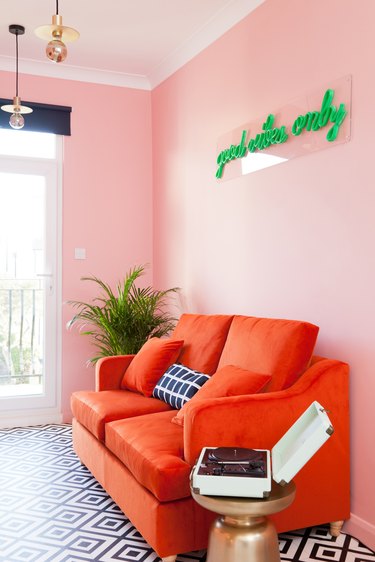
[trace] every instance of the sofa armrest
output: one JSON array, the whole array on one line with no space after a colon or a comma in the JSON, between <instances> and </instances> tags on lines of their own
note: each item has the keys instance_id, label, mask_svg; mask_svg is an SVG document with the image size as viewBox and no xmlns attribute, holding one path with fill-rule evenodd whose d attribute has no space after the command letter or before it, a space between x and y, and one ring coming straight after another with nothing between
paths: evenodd
<instances>
[{"instance_id":1,"label":"sofa armrest","mask_svg":"<svg viewBox=\"0 0 375 562\"><path fill-rule=\"evenodd\" d=\"M120 355L116 356L111 356L102 358L96 363L95 376L95 390L98 391L119 389L124 374L135 355Z\"/></svg>"},{"instance_id":2,"label":"sofa armrest","mask_svg":"<svg viewBox=\"0 0 375 562\"><path fill-rule=\"evenodd\" d=\"M329 412L335 432L333 437L337 448L346 449L347 455L349 450L349 418L348 365L335 360L323 359L311 366L291 388L281 391L259 394L210 399L192 402L186 410L184 425L184 455L187 462L193 466L203 447L232 446L265 449L271 449L289 428L315 399Z\"/></svg>"}]
</instances>

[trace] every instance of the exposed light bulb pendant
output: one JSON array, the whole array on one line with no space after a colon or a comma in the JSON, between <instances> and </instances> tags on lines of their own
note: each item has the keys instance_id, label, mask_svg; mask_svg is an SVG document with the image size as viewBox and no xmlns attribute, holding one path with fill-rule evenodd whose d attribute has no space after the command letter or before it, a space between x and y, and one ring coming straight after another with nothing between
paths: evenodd
<instances>
[{"instance_id":1,"label":"exposed light bulb pendant","mask_svg":"<svg viewBox=\"0 0 375 562\"><path fill-rule=\"evenodd\" d=\"M10 126L14 129L21 129L23 128L25 123L24 118L22 114L18 112L11 114L11 116L9 122Z\"/></svg>"},{"instance_id":2,"label":"exposed light bulb pendant","mask_svg":"<svg viewBox=\"0 0 375 562\"><path fill-rule=\"evenodd\" d=\"M14 129L22 129L25 123L23 115L24 114L32 113L33 109L26 106L21 105L21 100L18 94L18 36L25 34L25 28L20 25L14 24L9 26L9 32L16 36L16 96L14 96L12 105L5 105L1 106L1 109L6 112L12 114L9 121L10 126Z\"/></svg>"},{"instance_id":3,"label":"exposed light bulb pendant","mask_svg":"<svg viewBox=\"0 0 375 562\"><path fill-rule=\"evenodd\" d=\"M52 16L52 24L38 27L35 31L35 33L38 37L47 41L46 54L48 58L54 62L63 62L67 56L67 50L65 42L72 42L78 39L80 35L79 32L72 28L63 25L62 18L58 13L58 1L56 1L56 14Z\"/></svg>"}]
</instances>

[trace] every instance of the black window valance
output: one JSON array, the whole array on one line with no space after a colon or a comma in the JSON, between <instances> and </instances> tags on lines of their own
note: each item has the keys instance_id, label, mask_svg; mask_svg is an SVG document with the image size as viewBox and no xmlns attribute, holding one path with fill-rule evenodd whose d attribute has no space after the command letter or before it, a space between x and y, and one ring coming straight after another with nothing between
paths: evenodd
<instances>
[{"instance_id":1,"label":"black window valance","mask_svg":"<svg viewBox=\"0 0 375 562\"><path fill-rule=\"evenodd\" d=\"M33 112L25 115L25 126L23 130L38 132L54 133L54 134L70 136L71 134L70 117L72 109L71 107L53 105L36 103L22 100L22 104L33 109ZM9 119L11 114L0 110L0 128L10 128ZM0 98L0 106L12 104L14 100L4 99Z\"/></svg>"}]
</instances>

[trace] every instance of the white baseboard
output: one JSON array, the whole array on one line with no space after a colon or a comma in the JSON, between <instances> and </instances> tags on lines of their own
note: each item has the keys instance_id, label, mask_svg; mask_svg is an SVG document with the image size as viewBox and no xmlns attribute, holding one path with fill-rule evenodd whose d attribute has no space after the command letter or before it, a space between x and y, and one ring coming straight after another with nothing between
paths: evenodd
<instances>
[{"instance_id":1,"label":"white baseboard","mask_svg":"<svg viewBox=\"0 0 375 562\"><path fill-rule=\"evenodd\" d=\"M356 538L369 548L375 551L375 526L362 519L354 514L351 514L350 519L345 522L343 530L344 532L349 534Z\"/></svg>"},{"instance_id":2,"label":"white baseboard","mask_svg":"<svg viewBox=\"0 0 375 562\"><path fill-rule=\"evenodd\" d=\"M61 413L55 409L45 409L41 410L30 410L7 412L2 412L0 415L0 428L6 428L23 427L40 425L58 423L62 423L62 417Z\"/></svg>"}]
</instances>

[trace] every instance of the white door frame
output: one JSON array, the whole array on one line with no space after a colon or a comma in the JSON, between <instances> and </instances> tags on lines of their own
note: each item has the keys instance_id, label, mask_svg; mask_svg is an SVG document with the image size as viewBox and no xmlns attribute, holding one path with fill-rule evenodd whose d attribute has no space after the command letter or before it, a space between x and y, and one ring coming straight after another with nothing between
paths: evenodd
<instances>
[{"instance_id":1,"label":"white door frame","mask_svg":"<svg viewBox=\"0 0 375 562\"><path fill-rule=\"evenodd\" d=\"M62 337L61 328L62 288L62 147L63 138L57 135L56 140L56 160L22 157L0 156L0 171L7 173L39 175L46 177L46 186L53 186L48 191L49 197L45 199L50 227L55 225L55 237L46 236L46 253L52 256L51 271L40 273L51 273L53 277L45 277L46 291L46 299L53 299L53 306L46 307L52 316L46 319L46 325L55 326L57 329L45 329L45 347L52 351L47 356L49 363L45 362L44 366L45 382L45 391L43 395L11 397L0 397L0 427L11 427L33 425L48 423L61 423L61 343ZM51 280L53 289L51 294L48 288Z\"/></svg>"}]
</instances>

